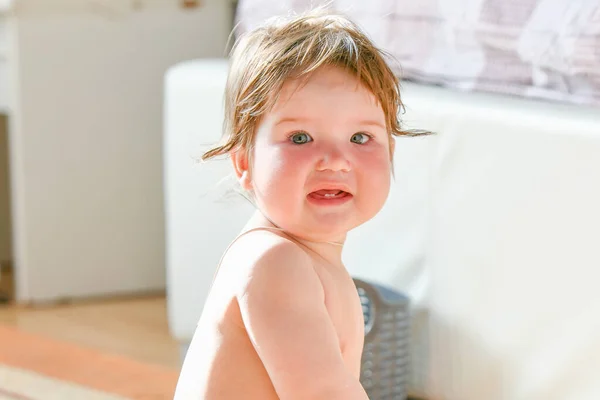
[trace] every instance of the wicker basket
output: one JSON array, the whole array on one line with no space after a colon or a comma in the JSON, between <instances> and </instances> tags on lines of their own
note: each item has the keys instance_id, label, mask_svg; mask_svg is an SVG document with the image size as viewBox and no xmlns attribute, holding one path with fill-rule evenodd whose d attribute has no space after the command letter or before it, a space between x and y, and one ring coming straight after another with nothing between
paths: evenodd
<instances>
[{"instance_id":1,"label":"wicker basket","mask_svg":"<svg viewBox=\"0 0 600 400\"><path fill-rule=\"evenodd\" d=\"M365 341L362 359L360 380L368 395L370 400L406 400L409 375L410 351L409 347L410 327L409 300L406 296L383 286L366 282L355 278L354 280L362 305L365 323Z\"/></svg>"}]
</instances>

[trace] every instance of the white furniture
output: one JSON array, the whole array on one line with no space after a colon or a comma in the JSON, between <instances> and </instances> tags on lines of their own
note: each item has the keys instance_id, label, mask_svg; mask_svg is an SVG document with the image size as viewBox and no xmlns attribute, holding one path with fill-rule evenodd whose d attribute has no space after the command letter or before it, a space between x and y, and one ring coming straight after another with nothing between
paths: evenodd
<instances>
[{"instance_id":1,"label":"white furniture","mask_svg":"<svg viewBox=\"0 0 600 400\"><path fill-rule=\"evenodd\" d=\"M9 37L8 50L10 94L10 160L16 289L20 302L44 302L76 297L101 296L165 290L162 166L162 79L169 66L187 59L224 55L233 18L231 1L203 0L196 8L184 7L181 1L159 0L124 1L120 0L14 0L5 9Z\"/></svg>"},{"instance_id":2,"label":"white furniture","mask_svg":"<svg viewBox=\"0 0 600 400\"><path fill-rule=\"evenodd\" d=\"M404 292L413 299L413 392L444 400L597 400L600 396L600 292L598 288L600 272L600 110L477 93L462 93L404 82L402 95L408 109L403 118L410 127L437 131L436 137L397 139L395 164L396 176L388 202L379 216L350 234L343 258L353 276L386 284ZM222 198L227 186L214 186L229 170L228 160L198 164L191 158L200 154L203 146L217 140L221 133L222 101L227 63L223 60L188 62L171 68L165 79L165 155L164 159L170 331L185 345L193 334L215 267L222 252L244 223L252 208L243 200L234 196Z\"/></svg>"},{"instance_id":3,"label":"white furniture","mask_svg":"<svg viewBox=\"0 0 600 400\"><path fill-rule=\"evenodd\" d=\"M216 142L221 135L223 101L222 97L227 68L224 60L206 60L197 62L187 62L170 69L165 78L165 123L163 148L164 172L167 276L169 326L174 335L184 344L190 340L207 294L221 252L242 228L252 211L249 204L227 193L228 182L220 182L230 171L229 160L217 160L202 165L198 160L205 145Z\"/></svg>"}]
</instances>

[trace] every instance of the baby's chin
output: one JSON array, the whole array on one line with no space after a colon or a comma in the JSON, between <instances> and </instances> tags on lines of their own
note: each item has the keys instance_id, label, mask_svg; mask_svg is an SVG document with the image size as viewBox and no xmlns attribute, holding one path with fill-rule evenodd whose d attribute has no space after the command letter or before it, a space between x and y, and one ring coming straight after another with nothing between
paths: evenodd
<instances>
[{"instance_id":1,"label":"baby's chin","mask_svg":"<svg viewBox=\"0 0 600 400\"><path fill-rule=\"evenodd\" d=\"M317 242L321 241L333 241L337 242L344 241L348 232L365 223L373 217L375 213L365 211L374 211L372 210L361 210L354 208L350 208L344 211L328 211L315 212L310 208L304 210L296 213L279 208L263 211L268 220L280 228L297 237Z\"/></svg>"},{"instance_id":2,"label":"baby's chin","mask_svg":"<svg viewBox=\"0 0 600 400\"><path fill-rule=\"evenodd\" d=\"M360 221L355 221L348 218L348 219L341 221L328 221L326 219L319 221L304 221L294 224L289 224L289 229L286 229L292 234L302 239L318 242L344 242L348 232L362 224Z\"/></svg>"}]
</instances>

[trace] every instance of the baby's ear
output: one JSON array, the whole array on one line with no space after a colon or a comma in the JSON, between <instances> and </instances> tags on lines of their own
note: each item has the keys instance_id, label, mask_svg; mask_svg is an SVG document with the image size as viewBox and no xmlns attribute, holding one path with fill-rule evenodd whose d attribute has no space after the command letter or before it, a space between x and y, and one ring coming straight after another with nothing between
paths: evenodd
<instances>
[{"instance_id":1,"label":"baby's ear","mask_svg":"<svg viewBox=\"0 0 600 400\"><path fill-rule=\"evenodd\" d=\"M240 148L231 152L231 157L233 164L234 169L237 178L241 186L244 190L249 191L252 189L248 156L248 152L245 148Z\"/></svg>"}]
</instances>

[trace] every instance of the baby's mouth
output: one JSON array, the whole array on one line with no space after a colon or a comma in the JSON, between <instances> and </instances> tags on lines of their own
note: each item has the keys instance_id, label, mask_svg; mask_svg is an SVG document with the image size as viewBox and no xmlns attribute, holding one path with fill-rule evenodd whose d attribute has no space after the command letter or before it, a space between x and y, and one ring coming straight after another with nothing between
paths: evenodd
<instances>
[{"instance_id":1,"label":"baby's mouth","mask_svg":"<svg viewBox=\"0 0 600 400\"><path fill-rule=\"evenodd\" d=\"M336 199L342 198L350 195L349 193L342 190L329 190L324 189L309 193L308 197L311 197L315 199L323 200Z\"/></svg>"}]
</instances>

